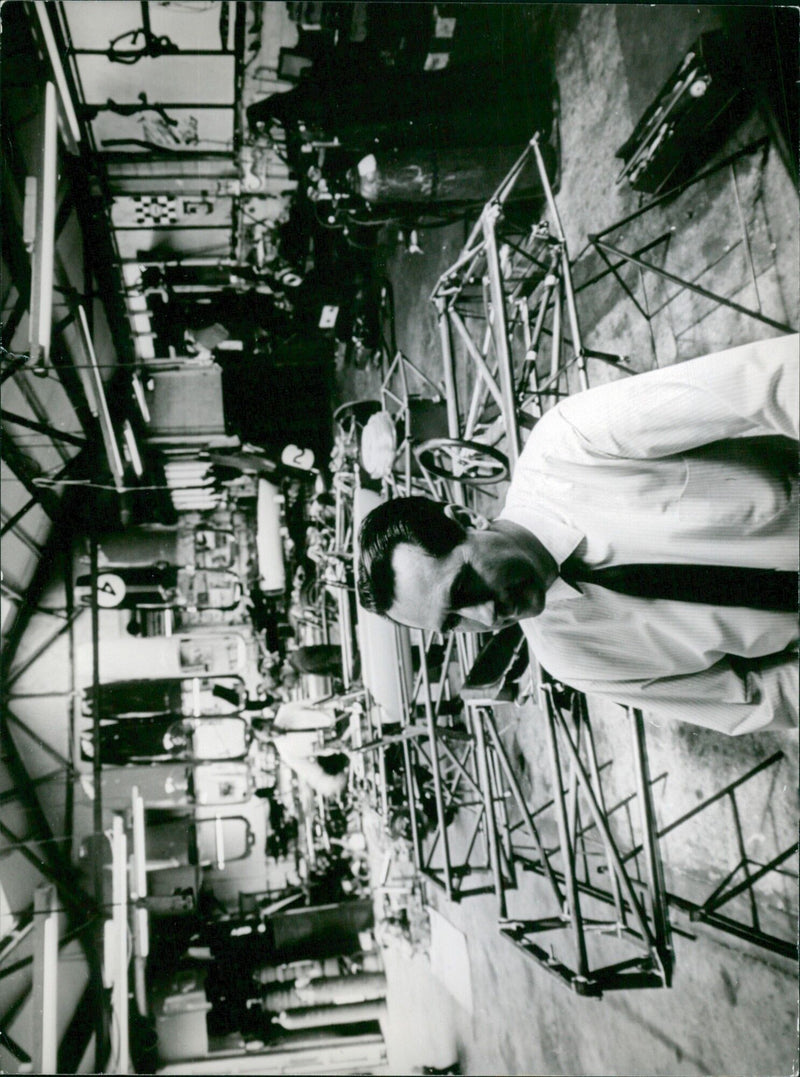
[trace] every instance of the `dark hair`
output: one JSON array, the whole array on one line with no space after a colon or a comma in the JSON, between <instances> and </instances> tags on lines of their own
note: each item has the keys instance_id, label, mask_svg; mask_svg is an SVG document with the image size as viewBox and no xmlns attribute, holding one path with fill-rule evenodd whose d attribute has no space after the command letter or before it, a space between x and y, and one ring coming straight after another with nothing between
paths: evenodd
<instances>
[{"instance_id":1,"label":"dark hair","mask_svg":"<svg viewBox=\"0 0 800 1077\"><path fill-rule=\"evenodd\" d=\"M464 538L465 532L461 525L445 514L446 504L421 497L403 497L390 500L376 507L362 521L359 536L360 554L358 576L358 594L361 605L372 613L385 614L392 605L394 598L394 576L392 558L394 550L399 543L408 543L419 547L426 553L435 558L446 557Z\"/></svg>"}]
</instances>

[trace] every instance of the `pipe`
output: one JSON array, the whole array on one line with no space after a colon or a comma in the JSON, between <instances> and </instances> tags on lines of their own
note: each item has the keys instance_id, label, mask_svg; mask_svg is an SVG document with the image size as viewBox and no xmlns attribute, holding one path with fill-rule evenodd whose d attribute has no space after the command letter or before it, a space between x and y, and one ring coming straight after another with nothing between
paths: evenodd
<instances>
[{"instance_id":1,"label":"pipe","mask_svg":"<svg viewBox=\"0 0 800 1077\"><path fill-rule=\"evenodd\" d=\"M386 1000L372 1000L365 1002L341 1005L303 1007L281 1013L276 1020L284 1028L291 1031L333 1025L360 1023L385 1019L387 1012Z\"/></svg>"}]
</instances>

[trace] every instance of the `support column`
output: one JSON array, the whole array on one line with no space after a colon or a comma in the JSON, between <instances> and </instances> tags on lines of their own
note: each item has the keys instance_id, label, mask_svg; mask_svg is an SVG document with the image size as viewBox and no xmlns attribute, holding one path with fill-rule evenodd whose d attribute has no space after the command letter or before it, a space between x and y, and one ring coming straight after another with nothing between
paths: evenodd
<instances>
[{"instance_id":1,"label":"support column","mask_svg":"<svg viewBox=\"0 0 800 1077\"><path fill-rule=\"evenodd\" d=\"M36 887L34 898L34 952L32 994L33 1034L32 1066L35 1073L47 1074L57 1072L57 1054L58 1046L57 1023L58 985L58 919L56 889L51 884Z\"/></svg>"}]
</instances>

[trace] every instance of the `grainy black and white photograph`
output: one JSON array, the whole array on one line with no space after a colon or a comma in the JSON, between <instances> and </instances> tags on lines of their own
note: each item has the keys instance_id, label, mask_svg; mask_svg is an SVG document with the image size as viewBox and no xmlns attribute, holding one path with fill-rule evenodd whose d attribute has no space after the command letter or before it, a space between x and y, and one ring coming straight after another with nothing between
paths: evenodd
<instances>
[{"instance_id":1,"label":"grainy black and white photograph","mask_svg":"<svg viewBox=\"0 0 800 1077\"><path fill-rule=\"evenodd\" d=\"M0 7L2 172L0 530L0 1073L789 1077L798 1073L798 471L800 272L798 193L798 8L771 4L337 2L333 0L8 0Z\"/></svg>"}]
</instances>

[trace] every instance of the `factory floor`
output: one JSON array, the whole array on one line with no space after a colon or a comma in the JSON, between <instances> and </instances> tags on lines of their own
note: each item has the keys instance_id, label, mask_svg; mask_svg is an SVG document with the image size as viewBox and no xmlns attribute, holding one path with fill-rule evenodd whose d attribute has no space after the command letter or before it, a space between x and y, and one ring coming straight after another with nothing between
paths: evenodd
<instances>
[{"instance_id":1,"label":"factory floor","mask_svg":"<svg viewBox=\"0 0 800 1077\"><path fill-rule=\"evenodd\" d=\"M492 895L471 896L454 903L428 883L433 942L428 956L391 946L386 952L390 1010L385 1029L391 1073L409 1073L414 1066L447 1066L457 1058L464 1074L786 1074L798 1072L798 996L795 962L690 918L673 905L670 912L674 966L671 988L610 991L601 1000L579 997L499 934L497 902ZM635 210L642 199L625 184L614 183L621 163L613 155L698 34L716 23L720 9L679 6L554 5L549 16L551 50L560 103L561 164L557 202L573 261L582 329L588 347L620 354L639 372L777 333L775 329L656 278L629 273L625 280L652 316L649 323L612 279L589 283L600 267L587 239ZM765 863L798 840L798 746L796 734L769 733L729 739L686 723L661 724L646 718L645 733L658 826L662 829L735 782L736 792L711 803L660 840L667 890L700 903L738 866ZM680 198L666 204L624 236L629 250L668 230L672 271L790 325L796 320L798 225L796 193L776 151L748 155ZM385 267L393 288L398 347L436 381L442 379L439 333L430 294L438 277L455 259L466 237L463 224L419 231L419 254L388 236ZM630 736L623 709L608 704L590 707L609 804L622 804L631 791ZM509 753L531 781L547 782L543 715L531 701L507 706L496 719ZM763 931L796 939L798 896L795 855L758 884L758 913ZM379 372L342 369L337 386L339 401L378 396ZM756 112L746 113L720 153L732 153L764 134L763 122ZM536 901L538 880L525 877L510 898L510 915ZM605 363L589 363L590 385L620 376ZM746 923L753 910L743 895L725 909ZM502 498L486 505L489 515L502 504Z\"/></svg>"}]
</instances>

